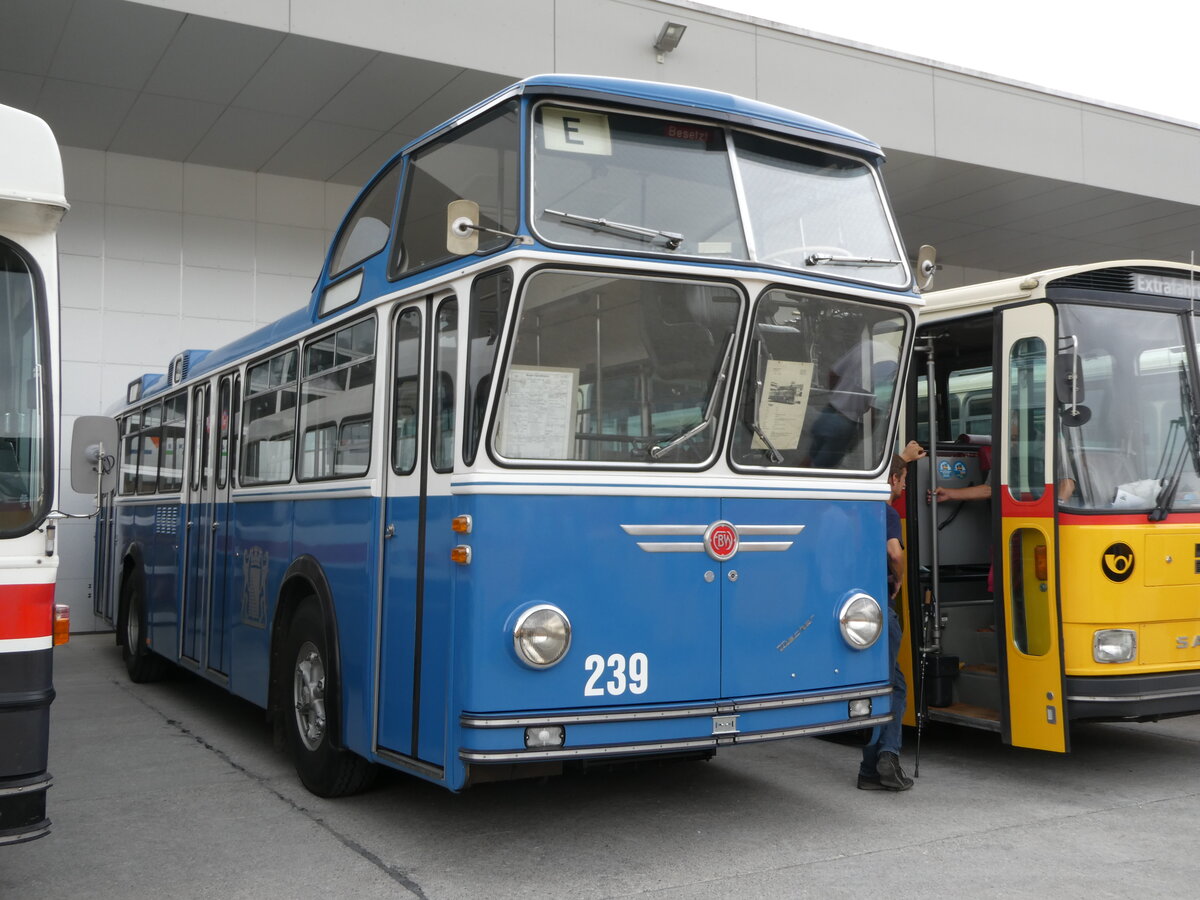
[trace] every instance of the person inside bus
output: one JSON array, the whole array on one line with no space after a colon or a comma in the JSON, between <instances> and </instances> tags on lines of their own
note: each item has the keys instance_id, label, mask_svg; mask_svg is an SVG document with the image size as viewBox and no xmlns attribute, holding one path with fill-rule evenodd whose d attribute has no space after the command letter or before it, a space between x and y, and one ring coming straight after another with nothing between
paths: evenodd
<instances>
[{"instance_id":1,"label":"person inside bus","mask_svg":"<svg viewBox=\"0 0 1200 900\"><path fill-rule=\"evenodd\" d=\"M897 608L904 574L903 548L900 516L893 505L905 490L908 459L898 454L893 456L889 472L890 500L886 509L886 551L889 601L888 610L888 632L889 658L891 669L893 719L874 729L869 742L864 746L857 781L857 789L864 790L907 791L915 783L902 769L899 757L902 740L902 720L907 700L907 685L898 660L902 631ZM912 442L904 450L913 453Z\"/></svg>"}]
</instances>

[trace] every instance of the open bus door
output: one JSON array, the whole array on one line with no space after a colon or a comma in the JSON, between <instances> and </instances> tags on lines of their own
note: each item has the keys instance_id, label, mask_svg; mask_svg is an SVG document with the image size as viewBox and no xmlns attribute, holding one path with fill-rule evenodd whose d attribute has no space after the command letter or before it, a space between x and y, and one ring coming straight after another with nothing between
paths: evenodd
<instances>
[{"instance_id":1,"label":"open bus door","mask_svg":"<svg viewBox=\"0 0 1200 900\"><path fill-rule=\"evenodd\" d=\"M998 549L1003 568L994 585L997 621L1002 624L1001 672L1004 697L1003 737L1011 745L1060 752L1067 750L1060 604L1056 568L1056 530L1053 476L1054 432L1052 367L1055 343L1054 309L1046 303L1002 310L998 360L1000 392L995 447L1000 461L999 502L992 505L999 514Z\"/></svg>"}]
</instances>

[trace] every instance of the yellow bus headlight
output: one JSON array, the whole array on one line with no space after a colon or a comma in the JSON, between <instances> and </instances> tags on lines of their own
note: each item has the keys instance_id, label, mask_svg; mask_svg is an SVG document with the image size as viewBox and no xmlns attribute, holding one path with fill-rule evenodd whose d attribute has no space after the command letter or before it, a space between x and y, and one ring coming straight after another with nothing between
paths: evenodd
<instances>
[{"instance_id":1,"label":"yellow bus headlight","mask_svg":"<svg viewBox=\"0 0 1200 900\"><path fill-rule=\"evenodd\" d=\"M1122 663L1134 660L1136 653L1136 633L1128 629L1106 629L1095 631L1093 642L1093 658L1098 663Z\"/></svg>"}]
</instances>

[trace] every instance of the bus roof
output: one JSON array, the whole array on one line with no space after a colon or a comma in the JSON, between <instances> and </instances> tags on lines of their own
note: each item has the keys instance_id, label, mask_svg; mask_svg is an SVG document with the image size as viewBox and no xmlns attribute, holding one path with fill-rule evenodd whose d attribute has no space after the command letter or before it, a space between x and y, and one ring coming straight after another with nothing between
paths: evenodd
<instances>
[{"instance_id":1,"label":"bus roof","mask_svg":"<svg viewBox=\"0 0 1200 900\"><path fill-rule=\"evenodd\" d=\"M65 197L63 172L59 149L52 131L43 120L27 112L0 104L0 170L3 174L0 184L0 223L21 230L52 230L69 206Z\"/></svg>"},{"instance_id":2,"label":"bus roof","mask_svg":"<svg viewBox=\"0 0 1200 900\"><path fill-rule=\"evenodd\" d=\"M546 74L529 77L480 104L485 106L513 91L525 93L572 94L577 96L616 97L630 102L651 104L656 108L674 108L685 112L689 110L735 123L763 127L764 123L798 136L805 136L851 147L882 160L883 152L878 144L853 131L814 117L807 116L788 109L728 93L681 85L610 77L564 74Z\"/></svg>"},{"instance_id":3,"label":"bus roof","mask_svg":"<svg viewBox=\"0 0 1200 900\"><path fill-rule=\"evenodd\" d=\"M1109 261L1052 268L1028 274L969 285L924 294L925 306L921 317L933 316L942 313L959 313L974 310L982 311L999 304L1030 299L1044 295L1046 286L1050 282L1078 274L1116 268L1141 269L1178 270L1185 278L1194 275L1200 280L1200 267L1178 262L1145 259Z\"/></svg>"}]
</instances>

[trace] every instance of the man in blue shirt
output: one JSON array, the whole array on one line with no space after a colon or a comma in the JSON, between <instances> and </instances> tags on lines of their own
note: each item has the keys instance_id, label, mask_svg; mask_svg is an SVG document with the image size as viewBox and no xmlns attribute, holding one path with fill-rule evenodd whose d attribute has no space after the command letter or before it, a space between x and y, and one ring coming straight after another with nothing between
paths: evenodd
<instances>
[{"instance_id":1,"label":"man in blue shirt","mask_svg":"<svg viewBox=\"0 0 1200 900\"><path fill-rule=\"evenodd\" d=\"M889 654L892 666L893 706L894 719L874 729L869 743L864 747L856 786L862 790L906 791L913 786L913 781L902 769L899 759L902 736L902 718L905 708L907 691L906 682L897 660L902 634L897 608L904 571L902 535L900 517L893 504L905 490L909 447L904 456L894 455L889 472L891 497L886 509L886 545L889 600L888 619Z\"/></svg>"}]
</instances>

